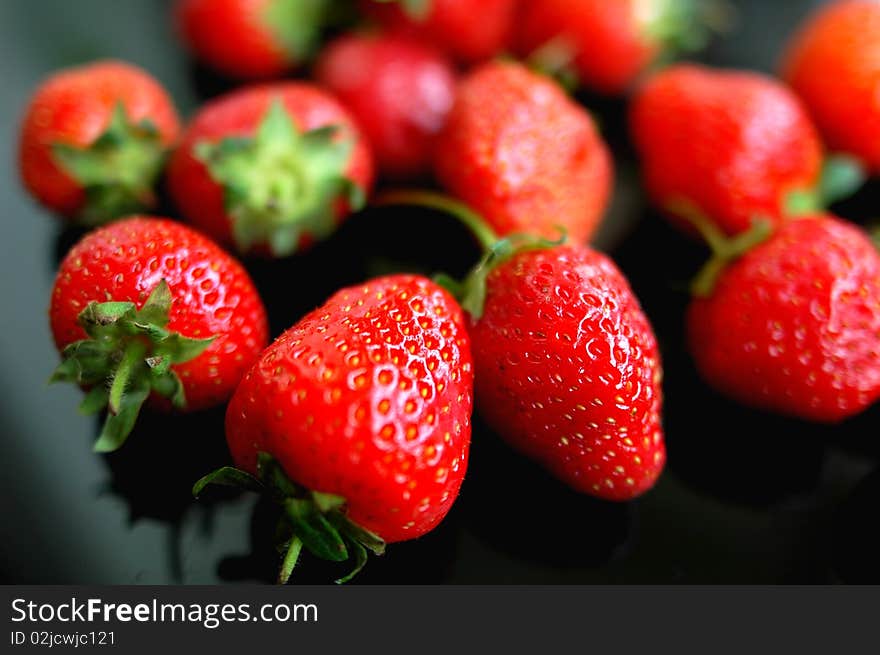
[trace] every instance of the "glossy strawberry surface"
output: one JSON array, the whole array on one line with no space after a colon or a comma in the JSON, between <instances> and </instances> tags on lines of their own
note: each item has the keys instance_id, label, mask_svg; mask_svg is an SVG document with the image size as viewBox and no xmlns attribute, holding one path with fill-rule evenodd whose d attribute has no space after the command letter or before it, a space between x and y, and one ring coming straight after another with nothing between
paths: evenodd
<instances>
[{"instance_id":1,"label":"glossy strawberry surface","mask_svg":"<svg viewBox=\"0 0 880 655\"><path fill-rule=\"evenodd\" d=\"M861 229L831 216L815 216L785 223L771 239L753 249L723 272L710 296L693 300L687 316L691 352L702 375L713 387L746 404L814 421L836 422L860 412L880 397L880 255Z\"/></svg>"},{"instance_id":2,"label":"glossy strawberry surface","mask_svg":"<svg viewBox=\"0 0 880 655\"><path fill-rule=\"evenodd\" d=\"M49 313L52 333L59 350L87 336L77 318L90 302L132 302L140 308L162 279L167 282L173 298L167 328L186 337L215 339L200 356L174 367L183 385L187 410L197 410L225 402L268 341L268 327L264 308L250 277L237 261L204 236L179 223L154 217L132 217L99 229L89 234L73 247L62 262L54 285Z\"/></svg>"},{"instance_id":3,"label":"glossy strawberry surface","mask_svg":"<svg viewBox=\"0 0 880 655\"><path fill-rule=\"evenodd\" d=\"M227 439L237 467L256 473L258 453L264 452L276 458L292 481L313 490L345 497L348 518L388 542L415 538L436 527L456 499L467 465L471 426L473 372L469 342L460 308L447 292L428 280L419 276L400 275L376 279L360 286L343 289L277 339L247 373L228 408L226 421Z\"/></svg>"},{"instance_id":4,"label":"glossy strawberry surface","mask_svg":"<svg viewBox=\"0 0 880 655\"><path fill-rule=\"evenodd\" d=\"M612 159L589 114L567 97L563 90L550 79L532 72L520 64L509 62L492 62L473 70L460 84L457 98L437 146L435 167L437 176L446 189L475 209L499 235L523 232L554 238L559 236L559 226L566 230L571 241L581 243L589 239L599 225L610 197L613 173Z\"/></svg>"},{"instance_id":5,"label":"glossy strawberry surface","mask_svg":"<svg viewBox=\"0 0 880 655\"><path fill-rule=\"evenodd\" d=\"M733 235L748 229L754 219L762 217L778 223L786 213L786 202L792 192L811 192L818 184L822 168L823 148L813 124L797 97L779 82L758 73L722 70L684 64L669 68L648 80L638 93L631 110L631 132L641 160L644 182L655 205L667 211L676 225L686 227L679 213L670 208L672 204L684 201L712 221L722 232Z\"/></svg>"},{"instance_id":6,"label":"glossy strawberry surface","mask_svg":"<svg viewBox=\"0 0 880 655\"><path fill-rule=\"evenodd\" d=\"M484 313L472 326L478 411L505 441L542 464L573 489L610 500L629 500L652 488L666 463L661 417L661 360L652 328L623 275L606 256L584 247L564 246L548 249L523 251L500 265L488 275Z\"/></svg>"}]
</instances>

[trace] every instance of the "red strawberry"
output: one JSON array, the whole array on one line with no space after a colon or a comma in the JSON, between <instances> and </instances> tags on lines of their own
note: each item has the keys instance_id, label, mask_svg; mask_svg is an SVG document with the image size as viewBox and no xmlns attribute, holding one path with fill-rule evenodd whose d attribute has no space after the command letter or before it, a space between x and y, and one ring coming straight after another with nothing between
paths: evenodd
<instances>
[{"instance_id":1,"label":"red strawberry","mask_svg":"<svg viewBox=\"0 0 880 655\"><path fill-rule=\"evenodd\" d=\"M373 169L371 156L350 116L331 95L307 83L280 83L249 87L205 104L189 126L168 167L169 191L184 216L221 243L236 245L244 253L256 248L281 257L307 247L316 240L328 237L351 210L359 208L372 183Z\"/></svg>"},{"instance_id":2,"label":"red strawberry","mask_svg":"<svg viewBox=\"0 0 880 655\"><path fill-rule=\"evenodd\" d=\"M140 408L147 398L165 408L169 400L179 409L192 411L224 403L267 342L267 325L264 307L246 271L235 260L205 237L180 224L164 219L134 216L89 233L69 253L61 264L53 290L50 311L51 330L63 360L52 380L74 382L90 390L81 408L91 414L109 405L110 411L95 449L105 452L120 447L132 428Z\"/></svg>"},{"instance_id":3,"label":"red strawberry","mask_svg":"<svg viewBox=\"0 0 880 655\"><path fill-rule=\"evenodd\" d=\"M506 50L512 32L517 0L481 0L476 6L472 0L361 0L361 6L365 13L379 22L386 30L406 35L422 42L433 44L461 63L471 64L488 59Z\"/></svg>"},{"instance_id":4,"label":"red strawberry","mask_svg":"<svg viewBox=\"0 0 880 655\"><path fill-rule=\"evenodd\" d=\"M581 83L606 94L622 94L635 79L663 54L675 49L697 49L706 38L685 2L664 0L523 0L517 22L517 51L524 56L533 56L539 65L546 63L552 67L560 63L571 67Z\"/></svg>"},{"instance_id":5,"label":"red strawberry","mask_svg":"<svg viewBox=\"0 0 880 655\"><path fill-rule=\"evenodd\" d=\"M447 292L423 277L399 275L376 279L364 285L341 290L278 339L246 375L227 410L227 438L237 469L222 469L196 484L196 494L209 482L225 484L245 482L251 488L268 487L291 521L290 552L281 574L285 581L301 546L326 559L342 561L350 552L362 567L365 546L381 552L384 543L413 539L430 531L443 519L457 496L467 466L473 378L470 348L461 310Z\"/></svg>"},{"instance_id":6,"label":"red strawberry","mask_svg":"<svg viewBox=\"0 0 880 655\"><path fill-rule=\"evenodd\" d=\"M453 200L426 192L400 192L382 197L389 204L417 204L445 211L463 223L480 242L486 254L462 284L446 279L468 313L474 357L477 408L490 426L516 449L535 460L575 490L606 499L621 501L635 498L652 487L662 471L666 459L661 418L661 360L653 330L625 278L609 258L583 245L561 245L526 235L515 235L498 241L477 213Z\"/></svg>"},{"instance_id":7,"label":"red strawberry","mask_svg":"<svg viewBox=\"0 0 880 655\"><path fill-rule=\"evenodd\" d=\"M379 170L391 178L411 178L423 176L430 172L435 142L454 100L455 88L455 73L444 57L429 47L408 39L392 36L351 34L341 37L329 45L319 58L316 76L320 84L334 93L351 112L371 144Z\"/></svg>"},{"instance_id":8,"label":"red strawberry","mask_svg":"<svg viewBox=\"0 0 880 655\"><path fill-rule=\"evenodd\" d=\"M279 76L305 61L316 48L331 5L330 0L178 0L175 18L180 32L187 46L202 61L220 73L239 79L259 79Z\"/></svg>"},{"instance_id":9,"label":"red strawberry","mask_svg":"<svg viewBox=\"0 0 880 655\"><path fill-rule=\"evenodd\" d=\"M835 422L860 412L880 397L880 256L866 235L854 226L829 216L813 216L784 223L770 239L756 246L722 271L713 287L704 287L689 309L687 320L691 350L702 375L711 385L744 404L814 421Z\"/></svg>"},{"instance_id":10,"label":"red strawberry","mask_svg":"<svg viewBox=\"0 0 880 655\"><path fill-rule=\"evenodd\" d=\"M611 156L587 112L570 100L552 80L531 72L522 65L508 62L494 62L479 67L462 81L455 104L437 146L436 173L445 188L478 211L499 235L523 232L555 237L560 226L566 229L573 242L588 240L599 224L609 199L613 174Z\"/></svg>"},{"instance_id":11,"label":"red strawberry","mask_svg":"<svg viewBox=\"0 0 880 655\"><path fill-rule=\"evenodd\" d=\"M874 0L840 0L820 9L807 23L791 44L785 62L783 75L807 106L830 147L856 155L876 174L880 174L880 60L880 4Z\"/></svg>"},{"instance_id":12,"label":"red strawberry","mask_svg":"<svg viewBox=\"0 0 880 655\"><path fill-rule=\"evenodd\" d=\"M500 264L487 275L483 313L475 312L471 332L475 361L477 409L496 432L517 449L544 465L556 476L576 490L610 500L629 500L652 488L665 465L665 451L660 414L662 397L660 356L652 329L624 277L608 258L583 246L563 246L523 251Z\"/></svg>"},{"instance_id":13,"label":"red strawberry","mask_svg":"<svg viewBox=\"0 0 880 655\"><path fill-rule=\"evenodd\" d=\"M153 187L161 169L167 148L176 141L180 128L175 108L165 90L145 71L124 62L102 61L56 73L40 85L31 99L22 122L19 150L19 162L22 181L30 193L45 206L67 217L89 225L94 225L155 205Z\"/></svg>"},{"instance_id":14,"label":"red strawberry","mask_svg":"<svg viewBox=\"0 0 880 655\"><path fill-rule=\"evenodd\" d=\"M747 229L757 216L777 222L789 211L788 200L814 193L819 184L822 164L822 147L814 127L796 97L780 84L765 76L753 73L717 70L691 65L680 65L668 69L649 80L635 98L631 118L633 138L642 159L644 179L653 202L668 212L674 223L682 225L681 205L689 205L714 221L717 228L728 234L736 234Z\"/></svg>"}]
</instances>

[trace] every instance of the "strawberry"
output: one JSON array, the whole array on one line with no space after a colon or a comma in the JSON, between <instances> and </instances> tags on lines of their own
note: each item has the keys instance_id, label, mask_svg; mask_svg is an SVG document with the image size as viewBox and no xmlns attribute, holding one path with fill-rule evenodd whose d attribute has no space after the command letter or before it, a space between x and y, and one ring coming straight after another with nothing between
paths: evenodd
<instances>
[{"instance_id":1,"label":"strawberry","mask_svg":"<svg viewBox=\"0 0 880 655\"><path fill-rule=\"evenodd\" d=\"M317 48L322 29L327 21L331 4L330 0L177 0L175 16L178 30L190 51L200 60L222 74L239 79L260 79L277 77L302 63Z\"/></svg>"},{"instance_id":2,"label":"strawberry","mask_svg":"<svg viewBox=\"0 0 880 655\"><path fill-rule=\"evenodd\" d=\"M406 35L422 42L432 44L462 64L473 64L490 58L506 51L512 32L517 0L481 0L476 7L471 0L361 0L360 5L365 14L377 21L387 31Z\"/></svg>"},{"instance_id":3,"label":"strawberry","mask_svg":"<svg viewBox=\"0 0 880 655\"><path fill-rule=\"evenodd\" d=\"M608 500L625 501L643 494L655 484L667 460L661 420L661 360L653 330L624 276L609 258L583 245L552 242L522 234L498 240L479 215L453 200L424 192L401 192L380 197L386 203L426 205L447 212L464 224L483 246L484 257L462 284L445 278L443 283L455 292L468 316L474 359L477 409L489 425L514 448L545 466L552 474L577 491Z\"/></svg>"},{"instance_id":4,"label":"strawberry","mask_svg":"<svg viewBox=\"0 0 880 655\"><path fill-rule=\"evenodd\" d=\"M783 67L783 76L804 102L827 142L832 148L856 155L875 175L880 174L880 67L880 4L874 0L840 0L820 9L792 40Z\"/></svg>"},{"instance_id":5,"label":"strawberry","mask_svg":"<svg viewBox=\"0 0 880 655\"><path fill-rule=\"evenodd\" d=\"M653 331L623 275L607 257L584 246L561 246L520 252L492 269L486 279L483 313L475 313L471 333L475 358L477 408L488 424L513 447L539 462L575 490L610 500L629 500L652 488L666 462L660 413L662 396L660 357Z\"/></svg>"},{"instance_id":6,"label":"strawberry","mask_svg":"<svg viewBox=\"0 0 880 655\"><path fill-rule=\"evenodd\" d=\"M666 0L523 0L517 22L516 48L520 55L532 58L538 66L569 67L583 85L607 94L620 94L626 91L636 78L661 57L678 50L696 50L705 43L706 37L693 3Z\"/></svg>"},{"instance_id":7,"label":"strawberry","mask_svg":"<svg viewBox=\"0 0 880 655\"><path fill-rule=\"evenodd\" d=\"M110 409L95 449L99 451L113 450L123 445L145 400L163 409L170 404L183 411L195 411L225 402L266 343L268 330L264 307L245 269L207 238L180 224L165 219L137 216L116 222L88 234L65 257L55 280L50 307L51 330L63 360L53 375L53 381L74 382L89 391L80 409L91 414L106 406Z\"/></svg>"},{"instance_id":8,"label":"strawberry","mask_svg":"<svg viewBox=\"0 0 880 655\"><path fill-rule=\"evenodd\" d=\"M795 200L814 206L820 201L811 199L820 183L823 152L816 130L796 97L776 81L756 73L717 70L693 65L673 66L650 79L640 90L634 101L631 116L632 135L641 158L645 183L653 202L668 213L674 224L685 227L682 205L687 204L707 217L723 232L732 235L747 230L756 216L779 222L787 213L795 212Z\"/></svg>"},{"instance_id":9,"label":"strawberry","mask_svg":"<svg viewBox=\"0 0 880 655\"><path fill-rule=\"evenodd\" d=\"M711 386L744 404L816 422L836 422L859 413L880 397L880 255L862 230L829 215L815 215L781 224L770 238L753 246L726 267L712 266L712 276L696 287L697 296L689 307L687 319L690 347L699 372Z\"/></svg>"},{"instance_id":10,"label":"strawberry","mask_svg":"<svg viewBox=\"0 0 880 655\"><path fill-rule=\"evenodd\" d=\"M559 227L565 228L573 241L579 243L588 240L599 224L609 199L613 174L611 156L589 115L571 100L552 80L531 72L522 65L510 62L495 62L482 65L464 78L436 150L435 171L444 188L479 212L499 235L521 232L557 236Z\"/></svg>"},{"instance_id":11,"label":"strawberry","mask_svg":"<svg viewBox=\"0 0 880 655\"><path fill-rule=\"evenodd\" d=\"M235 244L242 253L256 249L279 257L304 249L316 240L328 237L352 209L360 208L373 180L372 157L347 111L326 92L308 83L275 83L242 89L205 104L189 125L168 167L168 182L171 195L184 216L222 244Z\"/></svg>"},{"instance_id":12,"label":"strawberry","mask_svg":"<svg viewBox=\"0 0 880 655\"><path fill-rule=\"evenodd\" d=\"M394 36L349 34L341 37L327 46L317 62L316 77L320 84L335 94L351 112L371 144L379 171L392 179L423 177L430 172L435 142L454 100L456 78L452 66L440 53L416 41Z\"/></svg>"},{"instance_id":13,"label":"strawberry","mask_svg":"<svg viewBox=\"0 0 880 655\"><path fill-rule=\"evenodd\" d=\"M140 68L119 61L102 61L58 72L42 83L31 98L22 122L19 147L20 173L24 186L42 204L65 217L87 225L96 225L155 205L154 186L168 149L176 140L180 131L177 113L169 96L157 81Z\"/></svg>"},{"instance_id":14,"label":"strawberry","mask_svg":"<svg viewBox=\"0 0 880 655\"><path fill-rule=\"evenodd\" d=\"M265 491L283 506L281 533L287 552L280 579L285 582L302 545L317 556L338 562L355 555L358 571L366 558L365 547L381 553L385 543L413 539L430 531L443 519L457 496L467 465L471 426L473 376L469 342L461 310L447 292L422 276L398 275L376 279L361 286L341 290L275 341L245 376L228 407L226 426L228 443L237 469L226 468L204 477L193 490L197 494L209 483L232 484Z\"/></svg>"}]
</instances>

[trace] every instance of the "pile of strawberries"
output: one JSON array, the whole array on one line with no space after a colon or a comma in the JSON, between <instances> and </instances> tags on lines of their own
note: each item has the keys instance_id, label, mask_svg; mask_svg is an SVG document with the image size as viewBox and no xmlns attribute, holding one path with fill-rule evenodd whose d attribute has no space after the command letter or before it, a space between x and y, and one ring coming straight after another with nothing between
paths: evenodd
<instances>
[{"instance_id":1,"label":"pile of strawberries","mask_svg":"<svg viewBox=\"0 0 880 655\"><path fill-rule=\"evenodd\" d=\"M577 491L611 501L631 500L652 488L665 466L660 355L653 331L626 279L610 259L587 245L605 214L613 186L613 159L589 112L570 97L557 78L603 94L631 94L631 132L650 199L687 238L704 238L713 255L695 279L686 321L692 355L706 382L744 404L818 422L838 422L864 410L880 396L880 256L864 231L824 210L880 168L880 1L838 0L819 11L792 41L779 80L755 73L660 63L705 41L703 4L670 0L360 0L178 0L174 16L181 37L198 60L244 86L204 104L184 127L161 83L131 64L108 60L58 72L38 87L24 115L19 152L22 183L43 206L92 230L71 249L60 266L51 300L50 323L62 360L52 379L76 383L85 391L82 411L107 415L95 448L104 453L122 446L144 405L160 410L195 411L227 403L226 434L233 463L196 482L195 495L212 482L257 491L277 503L282 582L287 581L302 549L330 561L354 560L353 575L387 543L417 538L437 526L455 501L467 470L473 406L501 437ZM365 206L416 205L447 212L469 228L484 254L464 280L397 273L341 290L269 344L269 326L258 288L231 252L263 259L297 256ZM181 222L151 215L162 180ZM288 73L306 71L312 76L277 82Z\"/></svg>"}]
</instances>

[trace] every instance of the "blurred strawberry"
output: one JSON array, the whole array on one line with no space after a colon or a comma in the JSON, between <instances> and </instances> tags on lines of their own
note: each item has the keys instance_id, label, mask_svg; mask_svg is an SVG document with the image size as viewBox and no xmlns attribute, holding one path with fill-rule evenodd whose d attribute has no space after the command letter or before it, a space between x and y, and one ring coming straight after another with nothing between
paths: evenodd
<instances>
[{"instance_id":1,"label":"blurred strawberry","mask_svg":"<svg viewBox=\"0 0 880 655\"><path fill-rule=\"evenodd\" d=\"M880 174L880 3L875 0L841 0L829 4L818 11L795 37L790 45L783 68L783 76L805 103L830 147L856 156L876 175Z\"/></svg>"},{"instance_id":2,"label":"blurred strawberry","mask_svg":"<svg viewBox=\"0 0 880 655\"><path fill-rule=\"evenodd\" d=\"M397 36L349 34L338 38L322 52L317 63L316 78L320 84L335 94L354 116L371 145L380 174L398 179L423 177L430 172L435 143L453 103L455 91L455 73L450 63L437 51L416 41Z\"/></svg>"},{"instance_id":3,"label":"blurred strawberry","mask_svg":"<svg viewBox=\"0 0 880 655\"><path fill-rule=\"evenodd\" d=\"M179 30L186 44L196 57L220 73L239 79L256 79L276 77L297 66L309 57L316 48L331 5L331 0L178 0L176 7L176 19Z\"/></svg>"},{"instance_id":4,"label":"blurred strawberry","mask_svg":"<svg viewBox=\"0 0 880 655\"><path fill-rule=\"evenodd\" d=\"M696 50L705 43L707 34L700 21L698 1L694 0L523 0L517 22L516 50L520 55L531 58L536 65L551 71L569 68L582 85L606 94L622 94L637 77L660 58L678 51Z\"/></svg>"},{"instance_id":5,"label":"blurred strawberry","mask_svg":"<svg viewBox=\"0 0 880 655\"><path fill-rule=\"evenodd\" d=\"M155 79L138 67L119 61L102 61L57 72L39 86L25 111L20 134L19 151L20 174L24 185L39 202L67 218L88 225L96 225L155 205L154 186L164 163L167 150L177 139L181 127L171 98Z\"/></svg>"},{"instance_id":6,"label":"blurred strawberry","mask_svg":"<svg viewBox=\"0 0 880 655\"><path fill-rule=\"evenodd\" d=\"M379 22L386 30L407 35L419 41L432 44L462 64L471 64L488 59L505 51L508 46L513 27L517 0L481 0L476 4L471 0L360 0L360 5L365 14Z\"/></svg>"},{"instance_id":7,"label":"blurred strawberry","mask_svg":"<svg viewBox=\"0 0 880 655\"><path fill-rule=\"evenodd\" d=\"M823 149L816 130L798 99L778 81L756 73L713 69L694 65L676 65L650 78L638 92L631 111L632 136L640 156L645 183L654 205L666 211L676 225L692 230L683 220L685 204L703 215L725 234L736 234L748 229L757 216L777 222L789 214L819 206L830 195L820 189Z\"/></svg>"},{"instance_id":8,"label":"blurred strawberry","mask_svg":"<svg viewBox=\"0 0 880 655\"><path fill-rule=\"evenodd\" d=\"M500 236L516 233L527 233L555 238L562 227L574 243L582 243L590 238L600 223L610 197L614 163L588 112L572 101L554 81L513 62L489 62L470 72L460 84L457 97L437 147L435 169L438 179L446 189L475 209Z\"/></svg>"}]
</instances>

